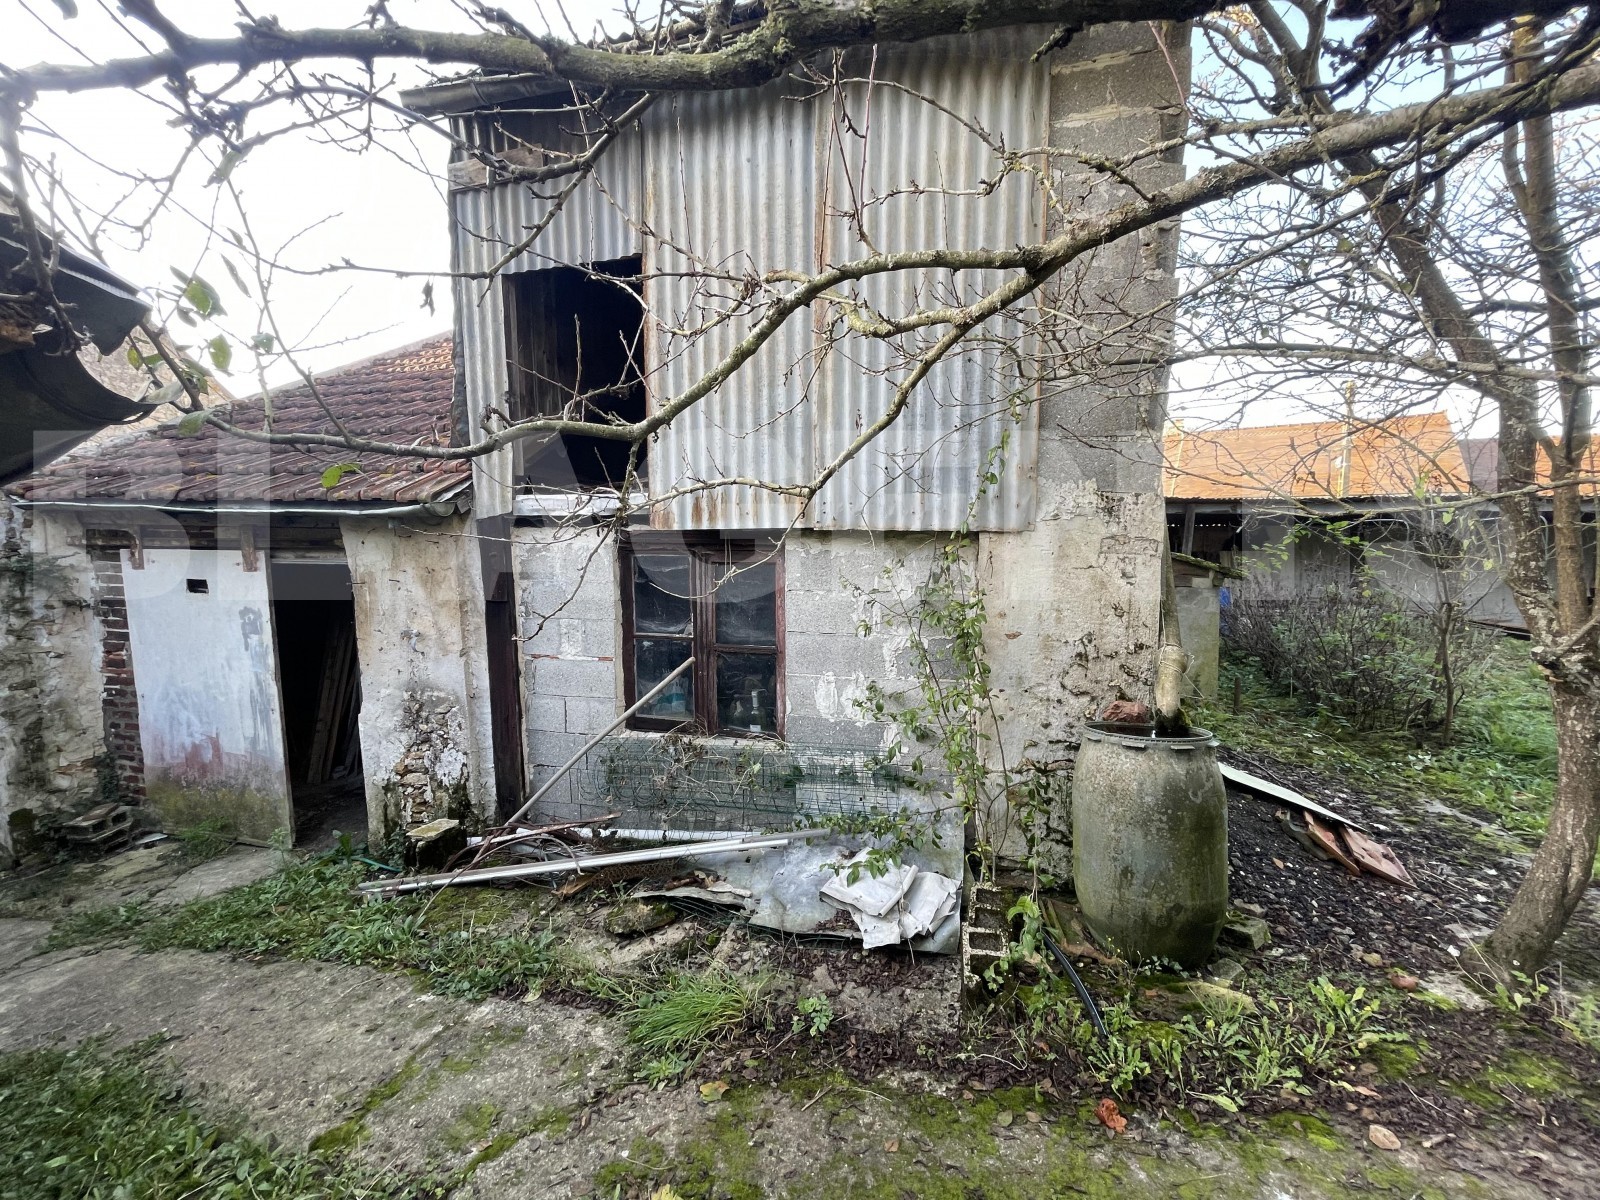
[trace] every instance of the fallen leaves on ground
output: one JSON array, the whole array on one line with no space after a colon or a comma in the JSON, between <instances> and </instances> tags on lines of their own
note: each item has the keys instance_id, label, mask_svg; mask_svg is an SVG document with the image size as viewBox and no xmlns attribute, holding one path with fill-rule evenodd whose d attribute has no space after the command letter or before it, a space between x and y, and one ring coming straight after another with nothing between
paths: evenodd
<instances>
[{"instance_id":1,"label":"fallen leaves on ground","mask_svg":"<svg viewBox=\"0 0 1600 1200\"><path fill-rule=\"evenodd\" d=\"M729 1089L729 1085L726 1081L719 1080L700 1084L699 1091L702 1098L707 1103L719 1101Z\"/></svg>"},{"instance_id":2,"label":"fallen leaves on ground","mask_svg":"<svg viewBox=\"0 0 1600 1200\"><path fill-rule=\"evenodd\" d=\"M1370 1142L1379 1148L1390 1151L1398 1151L1401 1145L1399 1137L1386 1127L1375 1123L1369 1125L1368 1136Z\"/></svg>"},{"instance_id":3,"label":"fallen leaves on ground","mask_svg":"<svg viewBox=\"0 0 1600 1200\"><path fill-rule=\"evenodd\" d=\"M1098 1104L1095 1110L1095 1115L1098 1120L1115 1134L1120 1134L1126 1129L1127 1119L1121 1115L1118 1107L1114 1100L1104 1097Z\"/></svg>"}]
</instances>

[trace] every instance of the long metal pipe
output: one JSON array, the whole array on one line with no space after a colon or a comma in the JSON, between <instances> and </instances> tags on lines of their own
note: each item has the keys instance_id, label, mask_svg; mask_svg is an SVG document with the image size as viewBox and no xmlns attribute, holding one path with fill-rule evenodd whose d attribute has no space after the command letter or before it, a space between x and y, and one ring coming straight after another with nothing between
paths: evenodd
<instances>
[{"instance_id":1,"label":"long metal pipe","mask_svg":"<svg viewBox=\"0 0 1600 1200\"><path fill-rule=\"evenodd\" d=\"M395 895L448 886L454 883L479 883L560 873L570 871L599 871L610 867L781 847L793 840L789 835L769 835L686 845L682 844L596 855L567 857L534 863L497 866L392 880L376 880L358 885L361 891L371 894Z\"/></svg>"},{"instance_id":2,"label":"long metal pipe","mask_svg":"<svg viewBox=\"0 0 1600 1200\"><path fill-rule=\"evenodd\" d=\"M621 714L607 727L595 735L564 764L503 824L510 826L514 824L534 807L536 803L602 740L657 697L671 683L694 664L694 657L690 656L647 693Z\"/></svg>"}]
</instances>

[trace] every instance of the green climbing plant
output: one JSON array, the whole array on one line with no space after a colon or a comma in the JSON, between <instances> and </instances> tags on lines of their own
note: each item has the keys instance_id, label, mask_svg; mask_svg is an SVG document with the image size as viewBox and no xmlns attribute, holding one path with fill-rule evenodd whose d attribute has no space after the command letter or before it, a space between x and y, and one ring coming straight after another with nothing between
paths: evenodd
<instances>
[{"instance_id":1,"label":"green climbing plant","mask_svg":"<svg viewBox=\"0 0 1600 1200\"><path fill-rule=\"evenodd\" d=\"M923 790L946 797L975 830L973 850L981 878L992 876L997 852L1020 816L1024 835L1032 829L1025 810L1037 805L1046 790L1036 777L1040 769L1033 763L1009 764L999 733L999 715L984 644L987 616L983 592L976 575L973 537L964 526L938 546L927 576L910 594L894 584L903 567L886 570L883 585L857 594L865 601L862 636L888 628L903 638L913 683L897 689L872 680L859 706L864 715L893 729L893 739L877 760L880 768L894 769Z\"/></svg>"}]
</instances>

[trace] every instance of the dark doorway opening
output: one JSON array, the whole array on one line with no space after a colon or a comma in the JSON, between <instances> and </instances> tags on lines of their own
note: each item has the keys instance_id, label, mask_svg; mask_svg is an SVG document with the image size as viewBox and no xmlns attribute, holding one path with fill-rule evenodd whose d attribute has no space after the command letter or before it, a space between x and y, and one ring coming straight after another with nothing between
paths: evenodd
<instances>
[{"instance_id":1,"label":"dark doorway opening","mask_svg":"<svg viewBox=\"0 0 1600 1200\"><path fill-rule=\"evenodd\" d=\"M525 776L517 611L511 548L511 521L505 515L478 520L477 525L485 594L485 625L497 813L502 820L510 817L524 802Z\"/></svg>"},{"instance_id":2,"label":"dark doorway opening","mask_svg":"<svg viewBox=\"0 0 1600 1200\"><path fill-rule=\"evenodd\" d=\"M294 815L294 844L314 847L332 843L334 833L349 833L362 842L367 828L366 801L358 732L360 682L356 651L355 616L350 574L344 562L275 562L271 564L272 599L287 764Z\"/></svg>"},{"instance_id":3,"label":"dark doorway opening","mask_svg":"<svg viewBox=\"0 0 1600 1200\"><path fill-rule=\"evenodd\" d=\"M632 423L644 418L642 258L636 256L590 264L588 268L560 267L505 276L510 416L516 421L536 417L562 417L593 422ZM632 448L623 441L566 434L519 442L518 484L542 490L584 490L623 487ZM642 446L634 469L642 480L646 472Z\"/></svg>"}]
</instances>

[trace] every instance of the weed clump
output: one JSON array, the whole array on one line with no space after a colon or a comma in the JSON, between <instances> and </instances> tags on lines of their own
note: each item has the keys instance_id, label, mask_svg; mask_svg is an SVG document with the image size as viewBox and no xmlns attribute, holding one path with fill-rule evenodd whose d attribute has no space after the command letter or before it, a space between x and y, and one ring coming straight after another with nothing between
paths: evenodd
<instances>
[{"instance_id":1,"label":"weed clump","mask_svg":"<svg viewBox=\"0 0 1600 1200\"><path fill-rule=\"evenodd\" d=\"M658 1056L672 1056L691 1048L698 1048L749 1025L762 1012L771 980L766 975L737 976L723 968L704 972L670 974L662 985L635 993L624 1004L623 1015L629 1027L629 1038L644 1050Z\"/></svg>"},{"instance_id":2,"label":"weed clump","mask_svg":"<svg viewBox=\"0 0 1600 1200\"><path fill-rule=\"evenodd\" d=\"M279 1200L426 1200L444 1195L444 1188L431 1182L327 1160L319 1156L275 1149L230 1127L205 1121L185 1104L176 1081L149 1062L156 1043L153 1039L115 1052L96 1040L72 1050L46 1049L0 1054L0 1111L6 1114L7 1136L0 1140L0 1195L43 1200L97 1200L137 1196L240 1198Z\"/></svg>"},{"instance_id":3,"label":"weed clump","mask_svg":"<svg viewBox=\"0 0 1600 1200\"><path fill-rule=\"evenodd\" d=\"M497 927L479 929L454 908L438 913L425 913L427 898L415 895L370 902L354 890L369 872L358 860L336 853L293 864L277 874L210 899L195 901L169 911L138 904L83 911L57 924L46 943L53 948L130 935L143 950L188 949L318 960L412 971L432 992L469 999L520 994L537 987L553 969L553 936L548 932L503 932Z\"/></svg>"},{"instance_id":4,"label":"weed clump","mask_svg":"<svg viewBox=\"0 0 1600 1200\"><path fill-rule=\"evenodd\" d=\"M1251 1102L1288 1094L1311 1095L1321 1086L1338 1083L1343 1072L1371 1052L1410 1038L1383 1025L1380 1002L1367 996L1361 985L1349 991L1323 977L1281 995L1262 995L1231 1004L1201 1001L1199 1009L1168 1020L1144 1019L1133 1000L1138 981L1131 981L1124 998L1100 1006L1108 1037L1098 1037L1072 994L1054 978L1017 989L1031 1036L1056 1052L1069 1052L1100 1087L1123 1098L1139 1092L1182 1105L1200 1099L1233 1113Z\"/></svg>"}]
</instances>

